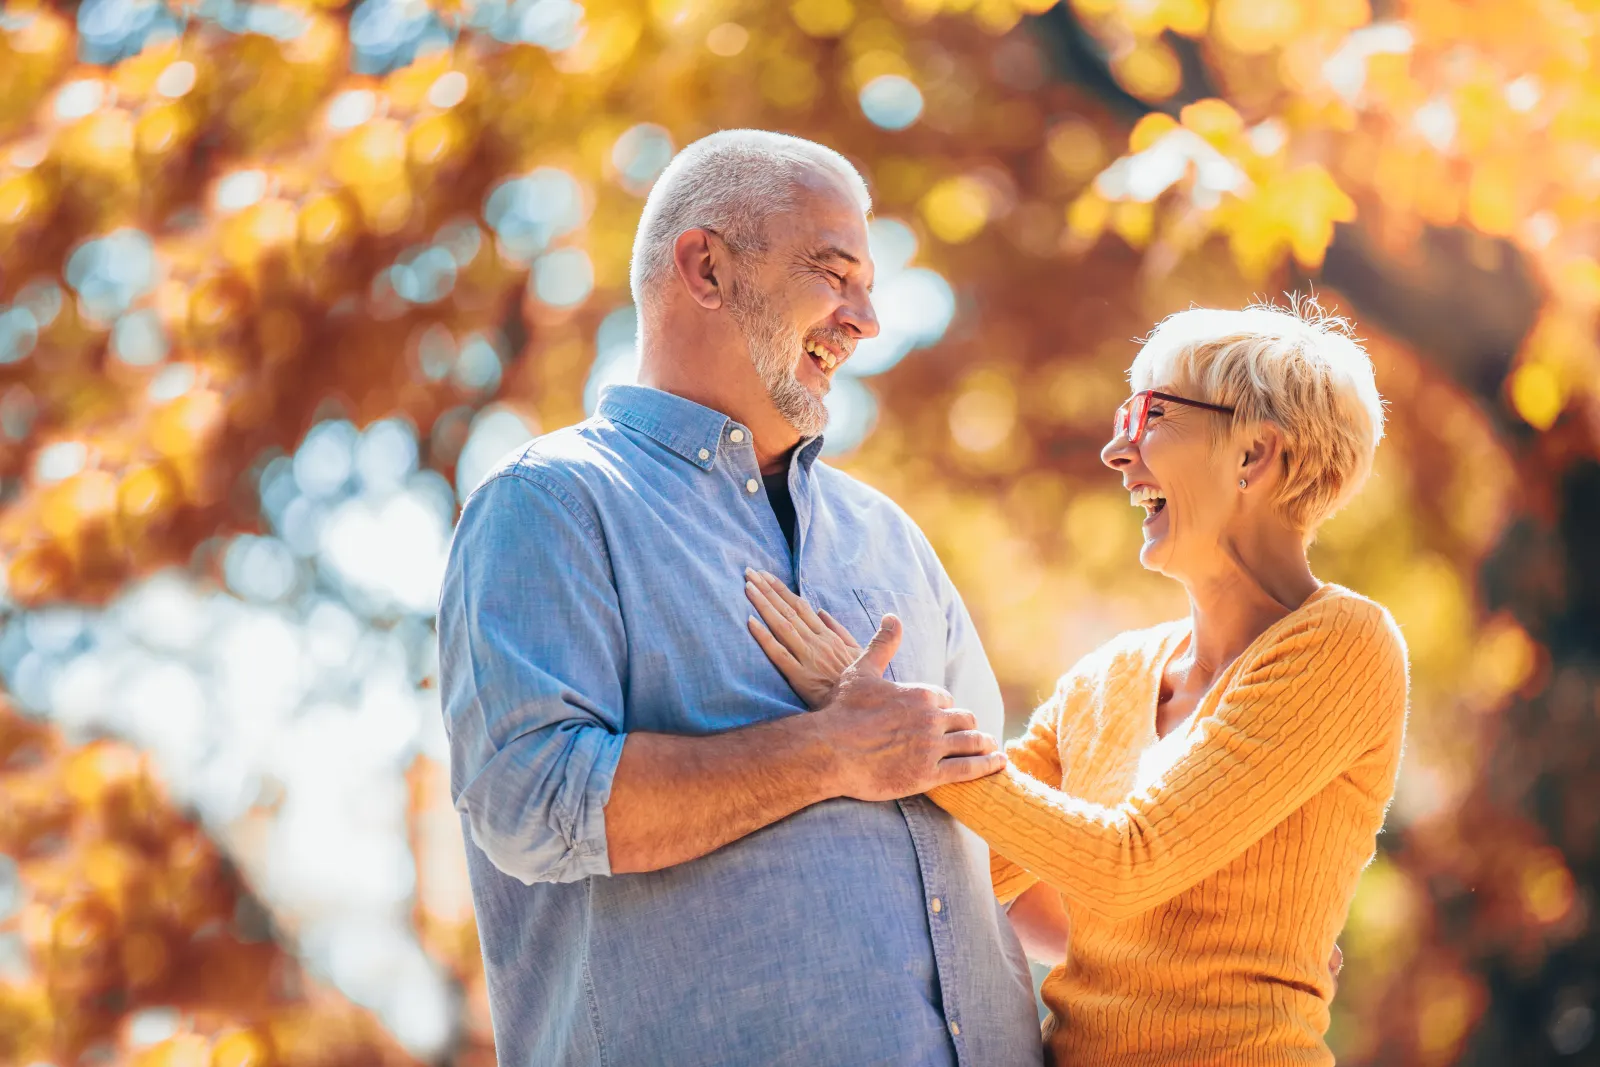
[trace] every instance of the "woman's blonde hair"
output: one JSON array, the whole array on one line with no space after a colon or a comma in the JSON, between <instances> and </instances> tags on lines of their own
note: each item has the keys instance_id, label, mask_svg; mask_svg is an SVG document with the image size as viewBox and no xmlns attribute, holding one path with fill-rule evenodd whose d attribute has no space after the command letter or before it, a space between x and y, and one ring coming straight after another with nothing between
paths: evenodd
<instances>
[{"instance_id":1,"label":"woman's blonde hair","mask_svg":"<svg viewBox=\"0 0 1600 1067\"><path fill-rule=\"evenodd\" d=\"M1308 535L1356 494L1369 475L1384 423L1383 402L1376 388L1372 363L1345 319L1324 312L1313 298L1292 298L1288 308L1259 303L1242 310L1193 309L1167 317L1149 335L1128 372L1134 390L1167 387L1193 398L1235 408L1234 425L1268 422L1283 433L1284 478L1275 503L1287 521Z\"/></svg>"}]
</instances>

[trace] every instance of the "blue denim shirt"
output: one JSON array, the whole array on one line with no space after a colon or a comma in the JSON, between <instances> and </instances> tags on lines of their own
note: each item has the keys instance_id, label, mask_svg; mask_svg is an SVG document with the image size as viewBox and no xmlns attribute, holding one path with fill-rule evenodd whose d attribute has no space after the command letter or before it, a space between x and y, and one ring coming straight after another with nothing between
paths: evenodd
<instances>
[{"instance_id":1,"label":"blue denim shirt","mask_svg":"<svg viewBox=\"0 0 1600 1067\"><path fill-rule=\"evenodd\" d=\"M797 448L788 473L798 524L792 553L767 500L748 430L721 414L665 392L627 385L607 391L595 418L540 438L489 476L467 500L452 546L439 613L443 707L451 746L453 798L462 817L499 1062L505 1067L862 1067L1022 1067L1042 1060L1028 968L990 889L985 846L922 796L885 804L838 799L813 806L692 862L649 874L611 875L603 811L627 731L704 735L802 712L804 707L746 631L745 567L770 570L836 617L864 644L888 610L905 621L905 638L889 670L896 680L942 684L997 737L1003 721L999 690L965 609L921 531L886 497L816 460L820 438Z\"/></svg>"}]
</instances>

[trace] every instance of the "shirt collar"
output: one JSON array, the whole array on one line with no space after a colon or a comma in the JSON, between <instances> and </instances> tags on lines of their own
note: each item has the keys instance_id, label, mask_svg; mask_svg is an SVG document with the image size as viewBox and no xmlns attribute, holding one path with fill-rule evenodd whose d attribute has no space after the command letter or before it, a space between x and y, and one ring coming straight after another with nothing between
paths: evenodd
<instances>
[{"instance_id":1,"label":"shirt collar","mask_svg":"<svg viewBox=\"0 0 1600 1067\"><path fill-rule=\"evenodd\" d=\"M671 393L639 385L611 385L602 390L596 414L643 433L704 471L713 468L721 441L735 423L727 415ZM804 438L796 448L796 457L807 472L821 452L823 437Z\"/></svg>"}]
</instances>

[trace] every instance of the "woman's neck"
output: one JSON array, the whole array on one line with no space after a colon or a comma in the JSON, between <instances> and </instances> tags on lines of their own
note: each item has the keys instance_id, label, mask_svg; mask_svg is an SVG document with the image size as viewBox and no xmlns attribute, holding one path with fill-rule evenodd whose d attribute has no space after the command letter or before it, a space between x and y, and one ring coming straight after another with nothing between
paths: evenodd
<instances>
[{"instance_id":1,"label":"woman's neck","mask_svg":"<svg viewBox=\"0 0 1600 1067\"><path fill-rule=\"evenodd\" d=\"M1297 541L1293 551L1241 553L1233 543L1220 545L1223 554L1215 570L1201 578L1184 582L1191 606L1191 638L1188 652L1196 673L1209 680L1219 674L1265 630L1303 604L1320 587Z\"/></svg>"}]
</instances>

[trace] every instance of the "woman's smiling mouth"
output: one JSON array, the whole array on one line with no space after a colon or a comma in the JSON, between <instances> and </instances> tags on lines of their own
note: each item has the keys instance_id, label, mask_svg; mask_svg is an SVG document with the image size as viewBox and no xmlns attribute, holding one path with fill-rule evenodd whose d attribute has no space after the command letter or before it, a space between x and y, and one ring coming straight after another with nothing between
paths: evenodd
<instances>
[{"instance_id":1,"label":"woman's smiling mouth","mask_svg":"<svg viewBox=\"0 0 1600 1067\"><path fill-rule=\"evenodd\" d=\"M1138 485L1130 488L1130 503L1134 506L1144 507L1147 513L1147 517L1144 522L1145 527L1150 525L1157 516L1161 514L1167 503L1165 496L1156 487L1149 485Z\"/></svg>"}]
</instances>

